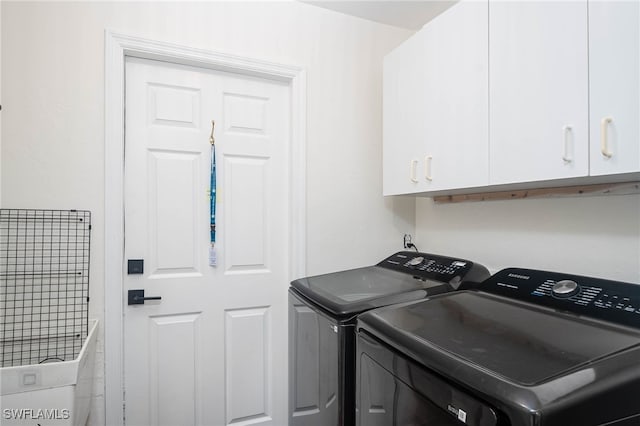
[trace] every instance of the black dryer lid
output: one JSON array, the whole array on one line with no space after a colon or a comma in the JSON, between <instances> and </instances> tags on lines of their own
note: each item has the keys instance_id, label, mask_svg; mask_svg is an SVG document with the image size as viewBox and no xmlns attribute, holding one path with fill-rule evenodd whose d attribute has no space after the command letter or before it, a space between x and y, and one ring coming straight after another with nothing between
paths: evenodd
<instances>
[{"instance_id":1,"label":"black dryer lid","mask_svg":"<svg viewBox=\"0 0 640 426\"><path fill-rule=\"evenodd\" d=\"M415 278L408 274L377 266L359 268L298 279L291 283L291 287L315 304L332 314L341 317L349 317L371 309L392 304L422 299L427 296L451 289L447 284L429 280L423 281Z\"/></svg>"}]
</instances>

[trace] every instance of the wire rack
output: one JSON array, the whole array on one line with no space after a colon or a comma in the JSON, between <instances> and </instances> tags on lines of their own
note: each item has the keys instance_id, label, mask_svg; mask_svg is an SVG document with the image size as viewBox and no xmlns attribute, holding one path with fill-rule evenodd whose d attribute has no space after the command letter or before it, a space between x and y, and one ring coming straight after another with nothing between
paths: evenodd
<instances>
[{"instance_id":1,"label":"wire rack","mask_svg":"<svg viewBox=\"0 0 640 426\"><path fill-rule=\"evenodd\" d=\"M0 209L0 342L2 346L0 365L6 367L76 359L88 332L89 273L91 214L87 211Z\"/></svg>"}]
</instances>

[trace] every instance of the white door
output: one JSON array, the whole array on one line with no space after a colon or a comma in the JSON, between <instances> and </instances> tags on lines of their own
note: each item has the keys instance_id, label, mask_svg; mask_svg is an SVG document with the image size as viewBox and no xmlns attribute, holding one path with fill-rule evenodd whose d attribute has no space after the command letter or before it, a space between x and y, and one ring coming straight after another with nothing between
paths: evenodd
<instances>
[{"instance_id":1,"label":"white door","mask_svg":"<svg viewBox=\"0 0 640 426\"><path fill-rule=\"evenodd\" d=\"M125 272L128 259L144 259L144 273L125 275L124 340L125 424L130 425L208 425L249 424L281 425L286 423L287 335L286 308L288 281L288 154L290 121L289 86L283 83L149 60L128 59L126 63L125 200ZM215 120L215 135L217 154L217 267L209 266L208 253L210 245L209 196L211 120ZM127 290L144 289L146 297L161 296L162 300L127 306Z\"/></svg>"},{"instance_id":2,"label":"white door","mask_svg":"<svg viewBox=\"0 0 640 426\"><path fill-rule=\"evenodd\" d=\"M490 184L502 184L584 176L588 175L588 69L587 0L565 1L517 1L495 0L489 3L489 54Z\"/></svg>"}]
</instances>

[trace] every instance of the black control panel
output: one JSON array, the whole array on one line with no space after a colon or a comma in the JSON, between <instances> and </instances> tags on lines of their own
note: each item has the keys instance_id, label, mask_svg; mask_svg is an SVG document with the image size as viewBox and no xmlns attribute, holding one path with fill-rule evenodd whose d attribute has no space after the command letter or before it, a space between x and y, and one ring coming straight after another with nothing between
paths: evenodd
<instances>
[{"instance_id":1,"label":"black control panel","mask_svg":"<svg viewBox=\"0 0 640 426\"><path fill-rule=\"evenodd\" d=\"M456 288L462 282L482 282L490 276L489 271L483 266L467 260L419 252L403 251L395 254L380 262L377 266L383 267L412 275L417 279L438 281L452 284Z\"/></svg>"},{"instance_id":2,"label":"black control panel","mask_svg":"<svg viewBox=\"0 0 640 426\"><path fill-rule=\"evenodd\" d=\"M589 277L578 276L553 272L515 268L509 268L498 272L479 286L479 290L533 303L540 305L621 324L640 328L640 285Z\"/></svg>"}]
</instances>

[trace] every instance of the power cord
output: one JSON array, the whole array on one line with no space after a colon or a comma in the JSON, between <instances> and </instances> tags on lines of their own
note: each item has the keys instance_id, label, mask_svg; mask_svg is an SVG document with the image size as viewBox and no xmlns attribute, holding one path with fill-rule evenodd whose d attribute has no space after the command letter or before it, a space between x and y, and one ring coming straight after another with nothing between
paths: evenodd
<instances>
[{"instance_id":1,"label":"power cord","mask_svg":"<svg viewBox=\"0 0 640 426\"><path fill-rule=\"evenodd\" d=\"M403 244L405 249L413 248L416 252L420 252L419 251L415 244L412 243L412 238L410 234L404 234L403 240Z\"/></svg>"}]
</instances>

